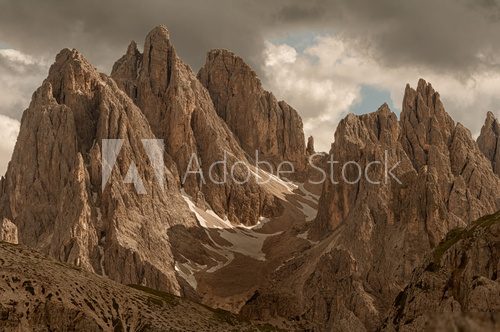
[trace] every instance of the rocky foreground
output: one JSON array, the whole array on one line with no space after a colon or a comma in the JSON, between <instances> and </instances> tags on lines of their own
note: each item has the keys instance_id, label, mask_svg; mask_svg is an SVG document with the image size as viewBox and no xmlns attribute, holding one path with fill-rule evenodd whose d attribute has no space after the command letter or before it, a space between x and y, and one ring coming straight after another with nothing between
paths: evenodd
<instances>
[{"instance_id":1,"label":"rocky foreground","mask_svg":"<svg viewBox=\"0 0 500 332\"><path fill-rule=\"evenodd\" d=\"M125 286L76 267L58 262L26 247L0 242L0 330L5 332L16 331L236 331L271 331L276 329L269 325L261 325L241 320L237 316L222 310L214 310L179 297L138 285Z\"/></svg>"}]
</instances>

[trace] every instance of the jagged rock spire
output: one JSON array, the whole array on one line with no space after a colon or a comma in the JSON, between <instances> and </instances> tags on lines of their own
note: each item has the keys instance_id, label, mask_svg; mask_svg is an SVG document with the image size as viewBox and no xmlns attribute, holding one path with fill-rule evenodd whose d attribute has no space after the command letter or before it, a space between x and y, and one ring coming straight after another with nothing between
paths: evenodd
<instances>
[{"instance_id":1,"label":"jagged rock spire","mask_svg":"<svg viewBox=\"0 0 500 332\"><path fill-rule=\"evenodd\" d=\"M202 179L193 175L185 176L190 171L196 170L190 162L194 156L199 158L204 175L208 177L209 171L216 172L215 178L222 179L224 170L218 167L210 170L211 165L228 157L228 168L239 160L247 163L247 158L232 133L217 114L208 92L198 80L190 68L177 55L170 41L168 30L161 26L153 29L146 37L143 55L125 55L114 65L112 75L119 87L131 97L147 118L155 135L165 141L167 152L177 166L180 179L184 181L183 186L187 193L194 197L203 197L216 213L222 216L226 215L231 221L247 224L255 224L261 215L268 215L274 208L274 198L262 190L252 178L244 185L238 184L230 178L223 185L208 181L201 186Z\"/></svg>"},{"instance_id":2,"label":"jagged rock spire","mask_svg":"<svg viewBox=\"0 0 500 332\"><path fill-rule=\"evenodd\" d=\"M487 158L487 159L491 161L492 166L495 173L500 176L500 124L498 120L492 112L488 112L485 122L481 130L480 136L478 137L477 142L481 150Z\"/></svg>"},{"instance_id":3,"label":"jagged rock spire","mask_svg":"<svg viewBox=\"0 0 500 332\"><path fill-rule=\"evenodd\" d=\"M218 114L227 124L234 133L242 147L252 158L258 150L261 158L278 164L283 160L293 162L299 171L305 169L305 142L302 121L297 112L290 106L283 101L278 102L272 93L264 90L260 81L255 72L240 57L229 51L221 49L214 49L207 54L206 62L197 75L199 79L209 92Z\"/></svg>"},{"instance_id":4,"label":"jagged rock spire","mask_svg":"<svg viewBox=\"0 0 500 332\"><path fill-rule=\"evenodd\" d=\"M454 122L446 112L440 99L439 93L435 92L431 84L422 79L420 79L416 90L407 85L405 91L403 102L400 122L402 130L402 136L401 141L407 153L417 169L427 164L429 155L433 153L431 149L437 150L442 150L446 148L451 138L455 126Z\"/></svg>"},{"instance_id":5,"label":"jagged rock spire","mask_svg":"<svg viewBox=\"0 0 500 332\"><path fill-rule=\"evenodd\" d=\"M248 302L242 311L254 318L275 310L284 317L300 316L322 327L341 326L347 330L363 326L368 330L375 330L382 316L409 279L414 268L420 264L425 254L438 244L451 229L466 226L469 222L500 209L500 181L466 128L454 122L446 112L437 92L423 80L419 80L417 89L406 87L401 120L383 104L377 112L358 116L351 113L339 123L330 154L337 163L332 167L333 180L327 179L324 183L317 216L308 233L310 239L322 239L329 247L318 253L316 248L280 268L260 291L258 298ZM400 181L391 178L386 182L387 171L395 166L392 172ZM342 167L355 161L359 167L347 167L342 179ZM294 303L293 306L275 306L274 303ZM368 166L376 160L382 164ZM297 274L304 282L296 282ZM347 182L359 177L359 181Z\"/></svg>"},{"instance_id":6,"label":"jagged rock spire","mask_svg":"<svg viewBox=\"0 0 500 332\"><path fill-rule=\"evenodd\" d=\"M3 193L0 205L0 218L8 218L18 227L20 243L36 248L60 260L109 277L123 283L144 284L179 294L180 288L173 267L173 258L166 230L178 224L188 227L197 225L181 195L175 169L165 169L166 183L162 185L156 181L156 172L150 165L148 156L141 140L155 138L145 117L128 96L120 90L112 79L98 72L78 51L65 49L58 54L47 78L33 96L32 102L23 115L19 136L2 188ZM123 143L115 165L111 165L111 177L102 187L103 143L104 139L122 139ZM139 195L125 179L131 163L139 171L149 195Z\"/></svg>"},{"instance_id":7,"label":"jagged rock spire","mask_svg":"<svg viewBox=\"0 0 500 332\"><path fill-rule=\"evenodd\" d=\"M306 154L309 155L313 155L315 152L314 142L314 138L313 136L309 136L307 141Z\"/></svg>"}]
</instances>

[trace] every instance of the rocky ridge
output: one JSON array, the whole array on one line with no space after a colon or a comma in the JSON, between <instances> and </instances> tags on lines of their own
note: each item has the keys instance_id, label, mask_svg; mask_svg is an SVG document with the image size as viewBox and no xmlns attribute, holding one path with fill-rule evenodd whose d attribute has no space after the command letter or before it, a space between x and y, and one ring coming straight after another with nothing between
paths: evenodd
<instances>
[{"instance_id":1,"label":"rocky ridge","mask_svg":"<svg viewBox=\"0 0 500 332\"><path fill-rule=\"evenodd\" d=\"M176 164L183 187L189 195L207 203L217 214L234 222L249 225L256 224L261 216L270 217L276 209L276 204L272 196L260 187L255 181L255 177L248 173L244 167L235 167L235 177L227 176L225 183L215 183L224 180L224 169L222 164L211 165L219 161L227 160L227 170L240 161L249 164L244 151L239 145L234 135L216 112L210 95L191 70L177 55L175 49L171 43L168 30L161 25L152 30L146 38L143 55L138 51L134 42L129 47L126 54L114 64L111 76L121 89L125 91L146 116L157 138L164 139L166 151ZM192 172L201 168L205 181ZM248 177L249 181L243 185L239 183ZM211 171L215 180L211 181L209 177Z\"/></svg>"},{"instance_id":2,"label":"rocky ridge","mask_svg":"<svg viewBox=\"0 0 500 332\"><path fill-rule=\"evenodd\" d=\"M342 172L341 166L355 160L364 171L369 163L377 160L394 167L395 178L389 177L384 164L372 165L367 171L367 176L355 181L358 175L356 167L346 168L344 181L334 184L330 181L325 182L319 204L318 215L309 232L309 238L321 242L302 255L291 260L268 278L268 284L257 291L256 295L242 310L249 317L279 316L311 322L320 330L365 329L374 330L395 297L404 287L414 268L422 262L422 256L436 246L452 228L467 226L469 222L499 209L500 181L472 138L470 132L460 124L456 124L445 111L438 94L431 85L420 79L416 91L407 85L400 122L385 104L377 112L359 116L349 114L338 126L330 154L339 163L334 165L333 172L336 180L340 179Z\"/></svg>"},{"instance_id":3,"label":"rocky ridge","mask_svg":"<svg viewBox=\"0 0 500 332\"><path fill-rule=\"evenodd\" d=\"M500 266L500 213L484 217L472 223L466 228L458 228L451 231L414 272L407 286L396 298L388 316L385 320L381 330L386 331L412 331L423 330L430 331L449 330L453 329L467 331L498 331L500 327L500 284L499 276Z\"/></svg>"}]
</instances>

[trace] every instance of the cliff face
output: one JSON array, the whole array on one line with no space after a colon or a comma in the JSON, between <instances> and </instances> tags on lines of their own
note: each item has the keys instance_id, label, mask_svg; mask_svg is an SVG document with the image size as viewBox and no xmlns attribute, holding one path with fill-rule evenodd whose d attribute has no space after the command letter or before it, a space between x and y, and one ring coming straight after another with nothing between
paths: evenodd
<instances>
[{"instance_id":1,"label":"cliff face","mask_svg":"<svg viewBox=\"0 0 500 332\"><path fill-rule=\"evenodd\" d=\"M334 178L325 182L319 204L318 214L309 231L310 239L322 241L315 248L292 260L269 278L268 285L259 290L259 295L243 309L251 318L269 312L286 317L299 317L333 329L363 326L369 330L375 329L383 314L409 279L414 268L422 262L422 257L439 243L451 228L466 226L469 222L499 209L500 179L493 173L489 161L484 157L467 129L453 121L445 111L438 94L422 79L415 91L407 85L400 122L385 104L377 112L360 116L348 115L338 126L330 154L337 163L333 167ZM357 167L346 167L342 174L342 166L354 161L361 167L361 177ZM369 166L374 160L381 163Z\"/></svg>"},{"instance_id":2,"label":"cliff face","mask_svg":"<svg viewBox=\"0 0 500 332\"><path fill-rule=\"evenodd\" d=\"M78 51L65 49L58 54L46 80L34 94L30 105L23 115L20 133L7 174L0 182L1 240L29 245L57 259L124 283L139 284L180 295L187 288L184 271L176 271L176 261L186 262L185 253L193 249L207 270L223 261L229 264L235 252L248 250L228 248L227 258L208 248L219 248L218 242L225 246L228 242L218 236L214 242L208 234L216 232L203 223L203 219L193 213L196 205L229 229L240 223L250 225L281 212L282 191L291 192L288 185L271 177L267 185L258 185L255 179L266 175L255 172L234 135L215 110L210 95L186 64L177 56L165 27L157 27L147 35L144 54L138 51L135 43L131 43L126 54L114 65L112 78L98 72ZM254 235L248 230L237 235L259 244L264 235ZM169 238L175 234L183 236L187 243ZM299 117L283 104L282 108ZM286 138L280 137L280 147ZM164 148L157 140L163 140ZM300 118L293 123L301 124ZM231 169L232 174L224 176Z\"/></svg>"},{"instance_id":3,"label":"cliff face","mask_svg":"<svg viewBox=\"0 0 500 332\"><path fill-rule=\"evenodd\" d=\"M407 286L396 298L390 311L382 326L383 331L405 331L454 329L470 331L494 331L500 329L500 282L498 277L500 269L500 213L493 215L484 217L463 229L454 229L445 238L427 257L422 264L414 272Z\"/></svg>"},{"instance_id":4,"label":"cliff face","mask_svg":"<svg viewBox=\"0 0 500 332\"><path fill-rule=\"evenodd\" d=\"M150 32L146 38L143 55L138 51L133 42L129 47L127 53L115 64L111 75L121 89L126 92L145 115L151 125L154 134L165 141L167 153L171 156L179 171L179 176L187 193L194 197L202 196L217 214L228 217L233 223L256 224L260 216L270 216L275 206L274 199L257 185L254 177L250 176L248 182L243 185L237 183L249 175L244 168L235 167L235 180L229 176L224 184L218 184L208 179L211 172L215 181L221 181L224 177L224 169L219 163L211 170L210 165L227 158L227 168L231 169L238 161L249 164L244 151L239 145L233 134L216 112L210 95L186 64L178 57L165 27L157 27ZM198 170L199 164L206 178L204 183L200 177L188 172Z\"/></svg>"},{"instance_id":5,"label":"cliff face","mask_svg":"<svg viewBox=\"0 0 500 332\"><path fill-rule=\"evenodd\" d=\"M500 176L500 123L491 112L487 112L487 117L481 131L481 133L477 140L478 145L480 149L487 158L487 159L491 161L492 166L495 173Z\"/></svg>"},{"instance_id":6,"label":"cliff face","mask_svg":"<svg viewBox=\"0 0 500 332\"><path fill-rule=\"evenodd\" d=\"M157 173L149 163L150 158L141 140L155 138L144 115L110 78L97 72L77 51L65 49L59 54L44 83L35 93L29 108L24 113L19 136L3 187L1 214L17 225L20 243L36 248L64 262L74 264L124 283L135 283L179 293L179 286L175 275L171 250L165 230L177 224L195 226L196 222L181 197L175 170L163 169L166 181L162 186L157 179ZM112 172L107 184L102 185L103 145L106 139L122 139L122 148L117 152L116 165L104 163ZM148 194L140 196L131 184L124 183L135 173L129 174L129 166L135 166Z\"/></svg>"},{"instance_id":7,"label":"cliff face","mask_svg":"<svg viewBox=\"0 0 500 332\"><path fill-rule=\"evenodd\" d=\"M256 150L260 154L259 158L278 164L283 160L292 162L298 172L306 168L305 143L302 121L297 112L283 101L278 102L272 93L264 90L255 72L239 57L227 50L213 50L208 53L205 65L199 70L198 77L210 94L218 114L226 123L236 136L243 149L251 158L255 158Z\"/></svg>"}]
</instances>

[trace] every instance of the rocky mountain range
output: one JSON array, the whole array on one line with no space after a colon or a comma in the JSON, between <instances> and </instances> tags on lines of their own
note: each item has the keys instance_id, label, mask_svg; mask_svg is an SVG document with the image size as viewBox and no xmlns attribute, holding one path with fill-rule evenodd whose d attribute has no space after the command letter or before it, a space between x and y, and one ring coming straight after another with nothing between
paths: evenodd
<instances>
[{"instance_id":1,"label":"rocky mountain range","mask_svg":"<svg viewBox=\"0 0 500 332\"><path fill-rule=\"evenodd\" d=\"M349 114L338 124L329 154L315 153L313 137L305 140L302 121L297 111L265 89L256 74L242 59L228 50L211 50L197 75L178 56L165 26L156 27L146 36L143 53L133 41L108 75L99 72L76 50L62 49L23 116L19 137L5 177L0 181L0 240L21 245L0 244L0 327L9 330L107 330L249 330L270 329L319 331L438 330L449 324L468 331L500 328L498 215L482 218L500 211L500 129L498 120L489 112L477 142L466 128L452 119L431 84L421 79L415 89L407 85L399 118L385 103L375 112L363 115ZM295 171L281 178L275 171L284 163Z\"/></svg>"},{"instance_id":2,"label":"rocky mountain range","mask_svg":"<svg viewBox=\"0 0 500 332\"><path fill-rule=\"evenodd\" d=\"M477 142L481 150L487 158L491 161L494 172L498 175L500 175L500 123L491 112L487 112L487 118L479 136Z\"/></svg>"}]
</instances>

